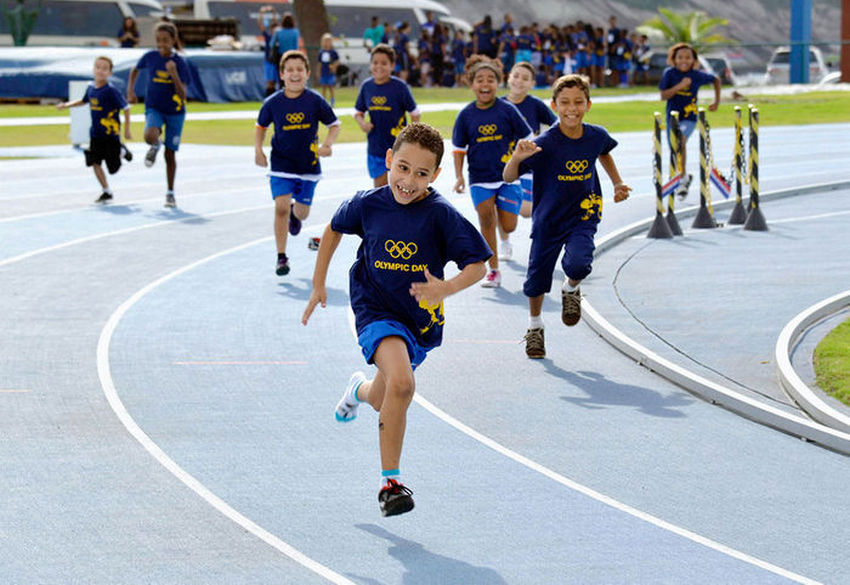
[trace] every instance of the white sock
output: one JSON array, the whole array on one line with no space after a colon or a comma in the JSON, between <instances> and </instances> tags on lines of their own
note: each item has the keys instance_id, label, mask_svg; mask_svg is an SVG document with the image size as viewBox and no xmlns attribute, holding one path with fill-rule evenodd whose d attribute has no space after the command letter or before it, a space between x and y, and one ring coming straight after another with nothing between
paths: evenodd
<instances>
[{"instance_id":1,"label":"white sock","mask_svg":"<svg viewBox=\"0 0 850 585\"><path fill-rule=\"evenodd\" d=\"M107 187L102 191L105 193L112 195L112 193L111 188Z\"/></svg>"},{"instance_id":2,"label":"white sock","mask_svg":"<svg viewBox=\"0 0 850 585\"><path fill-rule=\"evenodd\" d=\"M562 290L565 292L574 292L579 288L579 284L573 286L569 284L569 279L565 278L562 286Z\"/></svg>"},{"instance_id":3,"label":"white sock","mask_svg":"<svg viewBox=\"0 0 850 585\"><path fill-rule=\"evenodd\" d=\"M541 314L537 316L529 316L529 329L540 329L544 328L544 324L543 319Z\"/></svg>"}]
</instances>

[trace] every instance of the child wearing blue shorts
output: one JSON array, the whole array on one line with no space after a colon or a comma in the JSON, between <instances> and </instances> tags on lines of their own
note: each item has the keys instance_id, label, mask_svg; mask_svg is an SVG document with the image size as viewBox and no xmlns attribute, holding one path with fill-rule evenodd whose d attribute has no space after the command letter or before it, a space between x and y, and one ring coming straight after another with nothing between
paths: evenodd
<instances>
[{"instance_id":1,"label":"child wearing blue shorts","mask_svg":"<svg viewBox=\"0 0 850 585\"><path fill-rule=\"evenodd\" d=\"M707 107L711 111L716 111L720 102L721 82L719 78L712 74L698 70L698 58L696 50L688 43L678 43L669 48L667 61L669 66L664 71L658 86L662 100L667 101L666 109L669 146L671 113L676 110L679 114L679 123L683 138L680 147L680 171L685 176L676 194L682 199L686 198L692 175L686 173L687 156L686 151L687 140L694 130L697 122L697 97L700 86L713 83L714 87L714 101Z\"/></svg>"},{"instance_id":2,"label":"child wearing blue shorts","mask_svg":"<svg viewBox=\"0 0 850 585\"><path fill-rule=\"evenodd\" d=\"M575 325L581 316L579 283L590 274L594 249L594 236L601 217L602 201L600 181L595 169L597 158L614 184L615 202L627 199L631 189L622 181L610 152L617 144L603 127L583 123L584 114L590 109L589 80L581 75L566 75L557 80L553 88L552 108L558 112L559 122L534 140L521 140L503 172L505 182L514 180L526 170L534 171L531 247L526 278L522 291L529 297L530 321L525 338L527 356L536 360L545 357L542 311L544 296L551 288L555 264L563 249L561 264L565 274L562 290L562 320L567 327Z\"/></svg>"},{"instance_id":3,"label":"child wearing blue shorts","mask_svg":"<svg viewBox=\"0 0 850 585\"><path fill-rule=\"evenodd\" d=\"M316 92L305 87L311 74L306 54L296 50L289 50L281 57L280 76L284 87L264 101L257 118L255 133L255 163L261 167L268 167L268 161L262 148L269 125L274 124L275 130L272 140L270 182L271 194L275 204L274 230L277 252L276 274L282 276L289 273L290 267L286 253L287 234L298 235L303 221L308 217L316 185L321 176L320 157L332 156L332 146L340 131L340 123L329 104ZM329 128L326 138L320 146L318 140L318 126L320 122Z\"/></svg>"},{"instance_id":4,"label":"child wearing blue shorts","mask_svg":"<svg viewBox=\"0 0 850 585\"><path fill-rule=\"evenodd\" d=\"M349 273L350 298L359 344L367 363L376 365L378 372L368 381L362 372L355 372L336 407L335 418L342 423L355 420L360 403L367 403L379 413L379 439L382 474L378 500L383 516L392 516L410 511L414 505L410 489L401 481L400 460L406 424L406 413L415 392L414 370L425 359L427 352L440 345L445 318L443 307L445 298L470 286L485 276L484 262L492 253L474 226L429 185L438 177L444 146L438 130L421 123L413 123L401 131L385 158L389 172L388 185L358 193L340 206L321 238L313 279L313 289L301 321L306 325L316 305L326 306L328 297L325 283L330 262L343 234L354 234L362 239L355 262ZM453 277L444 281L444 267L453 261L461 271Z\"/></svg>"},{"instance_id":5,"label":"child wearing blue shorts","mask_svg":"<svg viewBox=\"0 0 850 585\"><path fill-rule=\"evenodd\" d=\"M481 232L491 249L496 250L497 225L506 235L515 230L522 199L521 187L517 179L507 182L502 180L502 170L518 140L533 137L532 131L516 107L496 96L502 77L501 63L484 55L473 55L466 63L468 81L477 99L462 109L455 121L452 139L456 180L455 192L464 192L466 184L463 174L463 161L468 157L470 191L478 216ZM490 270L481 285L492 289L501 285L498 258L494 253L489 262Z\"/></svg>"},{"instance_id":6,"label":"child wearing blue shorts","mask_svg":"<svg viewBox=\"0 0 850 585\"><path fill-rule=\"evenodd\" d=\"M176 26L169 22L161 22L155 26L156 50L152 50L144 54L130 72L127 90L127 100L130 104L138 102L134 86L140 70L146 69L150 72L145 92L145 142L150 145L144 161L146 167L153 167L158 151L163 143L161 139L163 125L165 129L165 152L167 187L165 207L176 207L174 192L174 183L176 172L176 153L179 148L186 111L187 83L189 79L189 69L187 63L174 49L179 48L178 32Z\"/></svg>"},{"instance_id":7,"label":"child wearing blue shorts","mask_svg":"<svg viewBox=\"0 0 850 585\"><path fill-rule=\"evenodd\" d=\"M354 118L363 132L367 134L367 165L369 174L375 187L387 185L386 152L391 149L395 139L407 123L407 112L413 122L420 121L420 112L407 84L399 78L392 75L395 59L395 51L391 46L382 43L377 45L371 50L370 65L371 77L364 81L360 88L356 101ZM367 123L365 116L367 111L370 117Z\"/></svg>"},{"instance_id":8,"label":"child wearing blue shorts","mask_svg":"<svg viewBox=\"0 0 850 585\"><path fill-rule=\"evenodd\" d=\"M515 106L520 112L535 136L540 135L541 128L548 128L558 119L546 103L529 93L534 85L537 72L533 65L528 62L519 62L514 65L508 77L509 93L501 98ZM522 191L522 201L520 209L520 215L527 218L531 217L532 207L532 194L533 174L529 172L519 177ZM501 242L499 256L503 260L512 260L513 251L508 234L499 229Z\"/></svg>"}]
</instances>

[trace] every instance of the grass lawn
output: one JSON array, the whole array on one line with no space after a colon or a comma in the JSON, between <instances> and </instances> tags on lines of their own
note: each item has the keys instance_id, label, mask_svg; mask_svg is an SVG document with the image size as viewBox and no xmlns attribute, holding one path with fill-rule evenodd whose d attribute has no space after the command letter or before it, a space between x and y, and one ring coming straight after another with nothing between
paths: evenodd
<instances>
[{"instance_id":1,"label":"grass lawn","mask_svg":"<svg viewBox=\"0 0 850 585\"><path fill-rule=\"evenodd\" d=\"M831 331L817 346L814 353L814 367L818 386L831 395L845 404L850 405L850 319Z\"/></svg>"},{"instance_id":2,"label":"grass lawn","mask_svg":"<svg viewBox=\"0 0 850 585\"><path fill-rule=\"evenodd\" d=\"M850 122L850 92L813 92L783 96L749 96L747 100L736 102L722 102L719 111L707 114L712 127L731 127L734 121L733 106L742 106L745 120L747 102L755 104L760 110L760 126ZM596 104L589 112L586 121L605 126L610 132L651 131L654 111L664 111L664 105L660 100ZM184 127L183 142L228 145L253 145L253 120L219 120L214 121L191 121ZM0 127L0 146L22 146L60 144L68 142L68 125L25 127ZM472 93L467 89L436 88L430 89L413 88L418 104L472 101ZM1 105L0 118L15 117L38 117L67 115L51 106L25 105ZM260 103L256 102L213 104L192 102L189 106L189 112L238 111L258 111ZM421 120L436 127L447 137L451 135L456 112L425 112ZM364 136L351 116L343 116L340 142L356 142L364 140ZM353 107L357 88L339 88L336 102L338 107ZM596 89L591 96L618 95L631 90ZM134 123L132 129L135 141L142 141L142 123ZM534 90L535 94L548 101L550 97L548 90ZM143 105L133 105L132 114L143 114ZM637 92L655 91L650 88L635 88Z\"/></svg>"}]
</instances>

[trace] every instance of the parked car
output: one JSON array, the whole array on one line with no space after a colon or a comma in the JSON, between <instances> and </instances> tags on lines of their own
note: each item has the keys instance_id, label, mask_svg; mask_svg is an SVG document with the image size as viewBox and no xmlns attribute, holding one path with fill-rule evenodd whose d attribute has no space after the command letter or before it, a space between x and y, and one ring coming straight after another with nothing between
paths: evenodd
<instances>
[{"instance_id":1,"label":"parked car","mask_svg":"<svg viewBox=\"0 0 850 585\"><path fill-rule=\"evenodd\" d=\"M791 51L789 47L785 46L775 49L767 65L764 80L764 84L785 84L789 83L790 66L790 59ZM812 46L809 49L809 83L818 83L830 72L825 62L823 56L819 48Z\"/></svg>"},{"instance_id":2,"label":"parked car","mask_svg":"<svg viewBox=\"0 0 850 585\"><path fill-rule=\"evenodd\" d=\"M737 79L730 62L726 55L721 53L709 53L704 56L706 61L710 64L716 75L719 76L723 85L737 85Z\"/></svg>"},{"instance_id":3,"label":"parked car","mask_svg":"<svg viewBox=\"0 0 850 585\"><path fill-rule=\"evenodd\" d=\"M667 51L661 51L651 50L643 56L641 60L649 65L648 74L648 80L650 84L657 85L660 81L664 71L668 67L667 58ZM709 73L716 74L710 62L702 55L698 55L699 69Z\"/></svg>"}]
</instances>

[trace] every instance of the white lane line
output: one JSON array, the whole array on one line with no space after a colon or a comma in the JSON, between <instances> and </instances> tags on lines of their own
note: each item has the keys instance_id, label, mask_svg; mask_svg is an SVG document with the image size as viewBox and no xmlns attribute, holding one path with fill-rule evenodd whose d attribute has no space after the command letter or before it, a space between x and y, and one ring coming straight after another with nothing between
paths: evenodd
<instances>
[{"instance_id":1,"label":"white lane line","mask_svg":"<svg viewBox=\"0 0 850 585\"><path fill-rule=\"evenodd\" d=\"M212 492L196 478L184 470L163 451L138 425L128 412L119 396L112 377L109 359L109 352L111 340L119 322L131 307L152 290L167 281L208 262L270 240L273 237L265 237L217 253L192 263L148 284L122 303L109 318L101 333L97 347L97 369L103 391L112 409L129 433L164 467L178 479L224 516L275 549L309 570L333 583L343 585L356 585L352 581L314 560L241 514Z\"/></svg>"},{"instance_id":2,"label":"white lane line","mask_svg":"<svg viewBox=\"0 0 850 585\"><path fill-rule=\"evenodd\" d=\"M251 365L307 365L309 362L296 360L289 361L275 360L188 360L182 361L173 361L171 365L188 365L193 366L216 365L236 366Z\"/></svg>"},{"instance_id":3,"label":"white lane line","mask_svg":"<svg viewBox=\"0 0 850 585\"><path fill-rule=\"evenodd\" d=\"M413 400L433 415L474 440L502 455L566 487L620 511L674 534L741 561L805 585L822 585L818 581L811 579L727 546L623 503L566 477L510 449L466 425L439 408L416 392ZM348 313L349 326L356 340L355 315L349 306Z\"/></svg>"}]
</instances>

